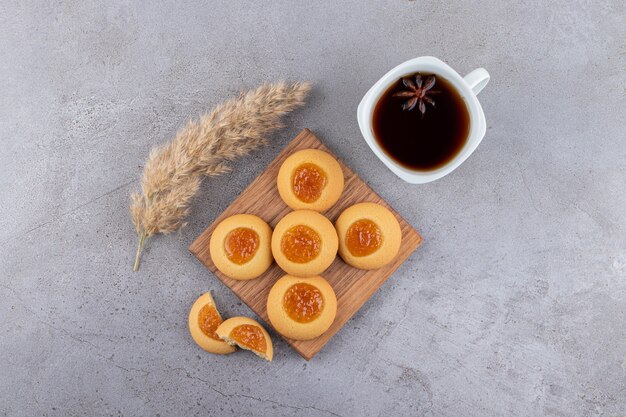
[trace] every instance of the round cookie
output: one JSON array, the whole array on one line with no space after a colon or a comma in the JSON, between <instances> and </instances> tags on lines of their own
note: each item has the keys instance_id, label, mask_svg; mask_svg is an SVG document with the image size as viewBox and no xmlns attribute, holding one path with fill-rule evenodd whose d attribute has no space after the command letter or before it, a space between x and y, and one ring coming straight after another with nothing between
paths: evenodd
<instances>
[{"instance_id":1,"label":"round cookie","mask_svg":"<svg viewBox=\"0 0 626 417\"><path fill-rule=\"evenodd\" d=\"M368 270L377 269L391 262L398 253L401 243L401 229L396 217L386 208L380 205L372 203L359 203L344 210L336 221L336 227L339 238L339 254L346 263L356 268Z\"/></svg>"},{"instance_id":2,"label":"round cookie","mask_svg":"<svg viewBox=\"0 0 626 417\"><path fill-rule=\"evenodd\" d=\"M248 280L256 278L265 272L272 263L271 244L272 230L269 225L257 216L246 214L239 214L227 218L218 224L211 236L209 248L212 261L222 273L233 279L240 280Z\"/></svg>"},{"instance_id":3,"label":"round cookie","mask_svg":"<svg viewBox=\"0 0 626 417\"><path fill-rule=\"evenodd\" d=\"M318 275L328 267L336 257L338 245L338 239L336 231L331 222L324 216L314 211L308 210L298 210L288 214L279 221L272 236L271 249L277 263L286 273L300 277L309 277Z\"/></svg>"},{"instance_id":4,"label":"round cookie","mask_svg":"<svg viewBox=\"0 0 626 417\"><path fill-rule=\"evenodd\" d=\"M332 324L335 318L337 310L337 300L334 290L326 280L320 276L308 278L300 278L289 275L285 275L274 284L269 294L267 302L267 310L270 322L277 331L286 337L297 340L309 340L317 337L324 333Z\"/></svg>"},{"instance_id":5,"label":"round cookie","mask_svg":"<svg viewBox=\"0 0 626 417\"><path fill-rule=\"evenodd\" d=\"M188 319L189 331L194 341L203 349L208 352L216 354L228 354L234 352L236 348L230 345L218 337L215 331L223 321L221 316L209 291L198 298L194 303L190 311Z\"/></svg>"},{"instance_id":6,"label":"round cookie","mask_svg":"<svg viewBox=\"0 0 626 417\"><path fill-rule=\"evenodd\" d=\"M277 188L282 199L289 207L295 210L307 209L322 212L331 207L340 197L344 187L344 177L341 167L335 158L326 152L315 149L307 149L296 152L287 158L282 164L277 177Z\"/></svg>"},{"instance_id":7,"label":"round cookie","mask_svg":"<svg viewBox=\"0 0 626 417\"><path fill-rule=\"evenodd\" d=\"M251 351L261 358L271 361L273 357L273 346L272 341L267 331L255 320L245 317L240 316L231 318L223 322L216 330L216 334L227 343L231 345L236 345L243 349Z\"/></svg>"}]
</instances>

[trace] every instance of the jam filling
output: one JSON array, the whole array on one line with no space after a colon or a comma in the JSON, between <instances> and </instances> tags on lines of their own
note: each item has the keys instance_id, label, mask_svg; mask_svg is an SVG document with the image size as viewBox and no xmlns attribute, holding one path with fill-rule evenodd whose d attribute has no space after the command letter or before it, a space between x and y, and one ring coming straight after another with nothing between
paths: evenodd
<instances>
[{"instance_id":1,"label":"jam filling","mask_svg":"<svg viewBox=\"0 0 626 417\"><path fill-rule=\"evenodd\" d=\"M250 228L241 227L233 230L227 234L224 243L224 248L228 259L232 262L240 265L249 262L254 256L258 249L260 240L258 234Z\"/></svg>"},{"instance_id":2,"label":"jam filling","mask_svg":"<svg viewBox=\"0 0 626 417\"><path fill-rule=\"evenodd\" d=\"M312 163L304 163L296 168L292 177L292 188L294 193L298 199L306 203L312 203L318 200L327 182L327 177L320 167Z\"/></svg>"},{"instance_id":3,"label":"jam filling","mask_svg":"<svg viewBox=\"0 0 626 417\"><path fill-rule=\"evenodd\" d=\"M266 353L267 345L264 334L258 326L247 324L236 326L230 333L229 337L240 345L249 349L263 353Z\"/></svg>"},{"instance_id":4,"label":"jam filling","mask_svg":"<svg viewBox=\"0 0 626 417\"><path fill-rule=\"evenodd\" d=\"M321 239L317 232L308 226L302 225L298 225L292 227L285 232L281 240L281 250L288 260L297 263L306 263L312 260L318 256L321 250Z\"/></svg>"},{"instance_id":5,"label":"jam filling","mask_svg":"<svg viewBox=\"0 0 626 417\"><path fill-rule=\"evenodd\" d=\"M373 221L366 219L360 219L351 224L346 234L346 245L349 251L353 256L360 257L369 255L377 251L382 244L383 238L381 230Z\"/></svg>"},{"instance_id":6,"label":"jam filling","mask_svg":"<svg viewBox=\"0 0 626 417\"><path fill-rule=\"evenodd\" d=\"M322 312L324 305L323 295L319 289L312 285L304 283L299 283L290 287L286 292L283 299L283 306L288 315L295 321L302 323L307 323L316 319Z\"/></svg>"},{"instance_id":7,"label":"jam filling","mask_svg":"<svg viewBox=\"0 0 626 417\"><path fill-rule=\"evenodd\" d=\"M215 331L222 321L215 307L211 304L207 304L203 306L198 315L198 323L201 330L205 335L213 339L218 340L222 340L216 335Z\"/></svg>"}]
</instances>

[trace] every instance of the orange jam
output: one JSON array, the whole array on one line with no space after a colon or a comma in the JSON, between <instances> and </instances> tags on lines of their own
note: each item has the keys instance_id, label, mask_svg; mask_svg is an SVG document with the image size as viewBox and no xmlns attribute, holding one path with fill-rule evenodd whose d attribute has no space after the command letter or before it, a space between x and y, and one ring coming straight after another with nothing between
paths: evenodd
<instances>
[{"instance_id":1,"label":"orange jam","mask_svg":"<svg viewBox=\"0 0 626 417\"><path fill-rule=\"evenodd\" d=\"M215 307L211 304L207 304L203 306L198 315L198 323L201 330L205 335L209 337L218 340L222 340L216 335L215 331L222 321Z\"/></svg>"},{"instance_id":2,"label":"orange jam","mask_svg":"<svg viewBox=\"0 0 626 417\"><path fill-rule=\"evenodd\" d=\"M297 263L306 263L312 260L318 256L321 250L321 239L317 232L308 226L302 225L297 225L287 230L284 234L281 240L281 249L288 260Z\"/></svg>"},{"instance_id":3,"label":"orange jam","mask_svg":"<svg viewBox=\"0 0 626 417\"><path fill-rule=\"evenodd\" d=\"M299 283L290 287L286 292L283 299L283 306L288 315L294 320L301 323L307 323L317 318L321 313L324 306L324 300L321 291L313 285L303 283Z\"/></svg>"},{"instance_id":4,"label":"orange jam","mask_svg":"<svg viewBox=\"0 0 626 417\"><path fill-rule=\"evenodd\" d=\"M348 229L346 235L346 245L349 251L353 256L360 257L369 255L375 252L382 245L383 237L380 229L373 221L366 219L362 219L354 222Z\"/></svg>"},{"instance_id":5,"label":"orange jam","mask_svg":"<svg viewBox=\"0 0 626 417\"><path fill-rule=\"evenodd\" d=\"M256 252L259 246L259 236L255 231L249 228L240 227L233 230L227 234L224 244L224 248L228 259L232 262L240 265L250 261Z\"/></svg>"},{"instance_id":6,"label":"orange jam","mask_svg":"<svg viewBox=\"0 0 626 417\"><path fill-rule=\"evenodd\" d=\"M229 336L230 338L242 346L262 353L266 353L267 346L264 334L262 332L258 326L248 324L244 324L235 327L231 332Z\"/></svg>"},{"instance_id":7,"label":"orange jam","mask_svg":"<svg viewBox=\"0 0 626 417\"><path fill-rule=\"evenodd\" d=\"M297 167L294 172L292 178L292 189L297 198L306 203L312 203L318 200L321 194L323 189L326 185L327 181L326 175L320 167L312 163L304 163Z\"/></svg>"}]
</instances>

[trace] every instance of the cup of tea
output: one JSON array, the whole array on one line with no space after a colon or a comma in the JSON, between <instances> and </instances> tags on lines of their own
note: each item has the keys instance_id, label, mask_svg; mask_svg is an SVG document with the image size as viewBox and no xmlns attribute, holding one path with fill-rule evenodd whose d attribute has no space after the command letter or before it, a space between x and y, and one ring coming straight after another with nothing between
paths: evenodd
<instances>
[{"instance_id":1,"label":"cup of tea","mask_svg":"<svg viewBox=\"0 0 626 417\"><path fill-rule=\"evenodd\" d=\"M486 123L484 113L477 96L490 80L489 73L483 68L478 68L463 77L445 63L435 57L425 56L409 60L393 68L375 83L363 98L358 107L357 116L362 135L374 153L389 169L406 182L414 184L427 183L445 176L461 165L474 152L486 133Z\"/></svg>"}]
</instances>

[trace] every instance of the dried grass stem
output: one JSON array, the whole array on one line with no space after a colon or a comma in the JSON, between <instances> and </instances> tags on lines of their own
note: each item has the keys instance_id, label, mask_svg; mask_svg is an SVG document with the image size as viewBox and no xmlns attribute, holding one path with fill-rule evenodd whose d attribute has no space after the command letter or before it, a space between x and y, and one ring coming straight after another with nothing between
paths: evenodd
<instances>
[{"instance_id":1,"label":"dried grass stem","mask_svg":"<svg viewBox=\"0 0 626 417\"><path fill-rule=\"evenodd\" d=\"M141 192L132 193L130 210L139 240L133 270L138 270L144 242L151 236L158 233L166 234L180 229L189 213L191 201L197 192L203 178L220 175L230 171L229 162L267 143L266 134L281 127L281 117L302 105L311 88L309 83L280 83L265 85L215 107L211 112L200 117L198 121L191 121L167 144L155 148L151 151L141 179Z\"/></svg>"}]
</instances>

